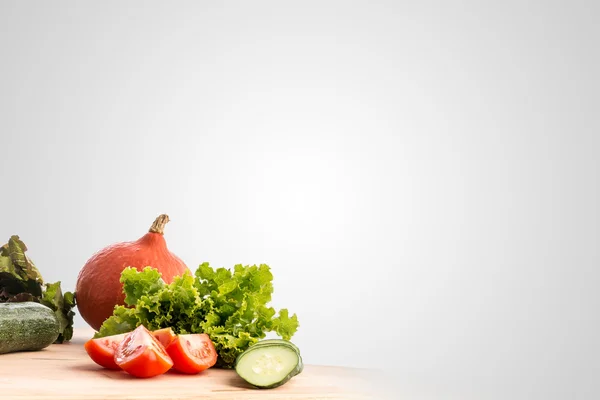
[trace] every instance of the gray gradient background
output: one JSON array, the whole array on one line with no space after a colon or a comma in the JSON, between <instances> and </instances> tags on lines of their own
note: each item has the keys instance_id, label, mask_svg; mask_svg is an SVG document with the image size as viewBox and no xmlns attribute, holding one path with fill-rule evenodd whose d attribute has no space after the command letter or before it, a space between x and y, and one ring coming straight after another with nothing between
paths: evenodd
<instances>
[{"instance_id":1,"label":"gray gradient background","mask_svg":"<svg viewBox=\"0 0 600 400\"><path fill-rule=\"evenodd\" d=\"M407 398L592 399L600 397L600 313L599 116L598 5L594 2L380 2L327 1L277 2L40 2L0 0L0 31L1 239L19 233L48 281L59 280L72 291L78 271L92 253L110 243L139 238L159 212L172 216L166 234L169 247L193 268L205 260L216 266L266 262L274 269L276 293L272 304L299 313L301 328L295 337L307 363L382 368L395 377L396 390Z\"/></svg>"}]
</instances>

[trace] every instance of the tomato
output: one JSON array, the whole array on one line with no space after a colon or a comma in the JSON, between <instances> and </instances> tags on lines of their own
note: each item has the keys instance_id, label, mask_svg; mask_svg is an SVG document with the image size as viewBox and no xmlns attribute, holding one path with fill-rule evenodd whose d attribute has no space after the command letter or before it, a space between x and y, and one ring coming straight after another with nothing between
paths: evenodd
<instances>
[{"instance_id":1,"label":"tomato","mask_svg":"<svg viewBox=\"0 0 600 400\"><path fill-rule=\"evenodd\" d=\"M180 335L167 346L166 350L173 361L173 369L180 372L190 374L195 374L205 370L213 366L217 360L217 353L214 345L207 334L186 334Z\"/></svg>"},{"instance_id":2,"label":"tomato","mask_svg":"<svg viewBox=\"0 0 600 400\"><path fill-rule=\"evenodd\" d=\"M159 340L162 345L166 348L177 336L170 327L168 328L164 328L157 330L151 332L154 337Z\"/></svg>"},{"instance_id":3,"label":"tomato","mask_svg":"<svg viewBox=\"0 0 600 400\"><path fill-rule=\"evenodd\" d=\"M93 361L104 368L113 369L121 369L114 361L114 353L119 344L125 338L126 334L119 334L116 335L93 339L88 340L84 345L85 350Z\"/></svg>"},{"instance_id":4,"label":"tomato","mask_svg":"<svg viewBox=\"0 0 600 400\"><path fill-rule=\"evenodd\" d=\"M126 335L125 339L120 343L115 352L114 357L115 363L126 372L136 377L143 378L147 378L159 375L165 373L173 366L173 362L165 350L164 346L141 324L133 331Z\"/></svg>"}]
</instances>

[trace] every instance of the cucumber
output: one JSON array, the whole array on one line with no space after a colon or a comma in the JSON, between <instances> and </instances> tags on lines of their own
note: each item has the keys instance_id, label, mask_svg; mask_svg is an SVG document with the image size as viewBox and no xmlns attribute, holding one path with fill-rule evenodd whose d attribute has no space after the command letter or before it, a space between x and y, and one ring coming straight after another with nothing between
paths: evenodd
<instances>
[{"instance_id":1,"label":"cucumber","mask_svg":"<svg viewBox=\"0 0 600 400\"><path fill-rule=\"evenodd\" d=\"M297 368L297 372L296 375L302 372L304 367L299 348L295 344L290 341L281 339L266 339L256 342L252 347L260 346L269 345L275 344L286 345L290 347L295 350L298 355L299 359L299 364Z\"/></svg>"},{"instance_id":2,"label":"cucumber","mask_svg":"<svg viewBox=\"0 0 600 400\"><path fill-rule=\"evenodd\" d=\"M235 363L235 370L240 377L250 384L258 388L265 389L269 389L278 387L286 383L291 379L302 371L303 366L301 358L298 352L292 347L285 343L266 343L264 344L255 344L238 356Z\"/></svg>"},{"instance_id":3,"label":"cucumber","mask_svg":"<svg viewBox=\"0 0 600 400\"><path fill-rule=\"evenodd\" d=\"M21 351L34 351L43 349L53 343L59 337L59 322L53 311L50 308L35 302L24 302L20 303L0 303L0 354Z\"/></svg>"},{"instance_id":4,"label":"cucumber","mask_svg":"<svg viewBox=\"0 0 600 400\"><path fill-rule=\"evenodd\" d=\"M265 340L260 340L252 346L266 345L277 344L287 345L291 347L300 355L300 351L298 347L290 341L281 339L263 339Z\"/></svg>"}]
</instances>

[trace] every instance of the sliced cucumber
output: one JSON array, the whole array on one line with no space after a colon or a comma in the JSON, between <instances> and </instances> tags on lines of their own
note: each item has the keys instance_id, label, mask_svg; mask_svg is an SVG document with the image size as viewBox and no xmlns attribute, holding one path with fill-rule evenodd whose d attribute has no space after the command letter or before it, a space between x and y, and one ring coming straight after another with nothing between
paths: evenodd
<instances>
[{"instance_id":1,"label":"sliced cucumber","mask_svg":"<svg viewBox=\"0 0 600 400\"><path fill-rule=\"evenodd\" d=\"M258 388L268 389L278 387L286 383L295 376L302 370L302 363L301 358L297 351L292 347L286 344L278 343L272 343L270 344L254 345L238 356L235 365L235 369L240 377L250 384Z\"/></svg>"},{"instance_id":2,"label":"sliced cucumber","mask_svg":"<svg viewBox=\"0 0 600 400\"><path fill-rule=\"evenodd\" d=\"M302 358L300 352L299 348L293 343L287 340L279 339L264 339L266 340L261 340L256 343L251 347L270 345L285 345L291 347L298 354L299 360L299 364L296 370L296 375L302 372L304 367Z\"/></svg>"},{"instance_id":3,"label":"sliced cucumber","mask_svg":"<svg viewBox=\"0 0 600 400\"><path fill-rule=\"evenodd\" d=\"M300 355L300 351L298 347L290 341L281 339L265 339L259 341L252 346L266 345L279 344L287 345L291 347Z\"/></svg>"}]
</instances>

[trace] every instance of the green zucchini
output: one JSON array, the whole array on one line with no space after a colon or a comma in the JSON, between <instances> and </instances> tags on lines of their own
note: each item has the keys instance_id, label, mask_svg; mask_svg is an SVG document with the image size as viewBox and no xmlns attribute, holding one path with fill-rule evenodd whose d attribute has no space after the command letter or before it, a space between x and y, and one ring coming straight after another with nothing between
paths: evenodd
<instances>
[{"instance_id":1,"label":"green zucchini","mask_svg":"<svg viewBox=\"0 0 600 400\"><path fill-rule=\"evenodd\" d=\"M285 343L266 343L264 344L255 344L238 356L235 363L235 369L238 375L247 382L255 387L263 389L269 389L278 387L286 383L291 379L302 371L303 366L301 358L298 352L292 347Z\"/></svg>"},{"instance_id":2,"label":"green zucchini","mask_svg":"<svg viewBox=\"0 0 600 400\"><path fill-rule=\"evenodd\" d=\"M59 322L55 314L50 308L35 302L24 302L20 303L0 303L0 354L21 351L34 351L43 349L53 343L59 337Z\"/></svg>"}]
</instances>

